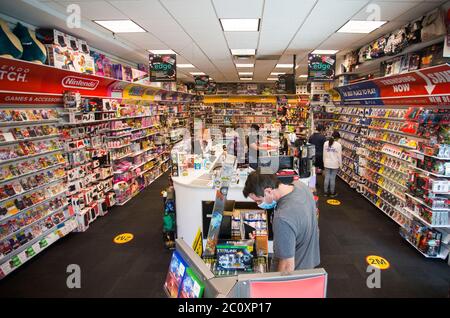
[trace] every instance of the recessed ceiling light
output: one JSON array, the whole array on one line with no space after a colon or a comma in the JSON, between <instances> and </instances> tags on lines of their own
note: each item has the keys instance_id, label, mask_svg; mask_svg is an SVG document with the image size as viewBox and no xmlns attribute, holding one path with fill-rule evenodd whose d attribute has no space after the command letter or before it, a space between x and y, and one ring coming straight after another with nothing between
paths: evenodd
<instances>
[{"instance_id":1,"label":"recessed ceiling light","mask_svg":"<svg viewBox=\"0 0 450 318\"><path fill-rule=\"evenodd\" d=\"M190 74L194 76L201 75L207 75L203 72L190 72Z\"/></svg>"},{"instance_id":2,"label":"recessed ceiling light","mask_svg":"<svg viewBox=\"0 0 450 318\"><path fill-rule=\"evenodd\" d=\"M267 80L272 81L276 81L279 79L277 78L267 78Z\"/></svg>"},{"instance_id":3,"label":"recessed ceiling light","mask_svg":"<svg viewBox=\"0 0 450 318\"><path fill-rule=\"evenodd\" d=\"M177 67L180 68L193 68L195 67L191 64L177 64Z\"/></svg>"},{"instance_id":4,"label":"recessed ceiling light","mask_svg":"<svg viewBox=\"0 0 450 318\"><path fill-rule=\"evenodd\" d=\"M331 55L336 53L340 50L323 50L319 49L314 51L310 53L314 54L331 54Z\"/></svg>"},{"instance_id":5,"label":"recessed ceiling light","mask_svg":"<svg viewBox=\"0 0 450 318\"><path fill-rule=\"evenodd\" d=\"M259 29L259 19L220 19L220 21L222 25L223 31L258 31Z\"/></svg>"},{"instance_id":6,"label":"recessed ceiling light","mask_svg":"<svg viewBox=\"0 0 450 318\"><path fill-rule=\"evenodd\" d=\"M270 75L274 75L274 76L286 74L285 72L271 72Z\"/></svg>"},{"instance_id":7,"label":"recessed ceiling light","mask_svg":"<svg viewBox=\"0 0 450 318\"><path fill-rule=\"evenodd\" d=\"M250 81L254 79L252 78L240 78L240 80L246 81Z\"/></svg>"},{"instance_id":8,"label":"recessed ceiling light","mask_svg":"<svg viewBox=\"0 0 450 318\"><path fill-rule=\"evenodd\" d=\"M299 75L299 78L306 78L309 76L307 75L301 74L303 75Z\"/></svg>"},{"instance_id":9,"label":"recessed ceiling light","mask_svg":"<svg viewBox=\"0 0 450 318\"><path fill-rule=\"evenodd\" d=\"M144 32L148 32L134 22L130 20L94 20L94 22L107 29L114 33L129 33Z\"/></svg>"},{"instance_id":10,"label":"recessed ceiling light","mask_svg":"<svg viewBox=\"0 0 450 318\"><path fill-rule=\"evenodd\" d=\"M253 75L253 72L238 72L239 75Z\"/></svg>"},{"instance_id":11,"label":"recessed ceiling light","mask_svg":"<svg viewBox=\"0 0 450 318\"><path fill-rule=\"evenodd\" d=\"M230 49L232 55L255 55L256 53L256 49Z\"/></svg>"},{"instance_id":12,"label":"recessed ceiling light","mask_svg":"<svg viewBox=\"0 0 450 318\"><path fill-rule=\"evenodd\" d=\"M277 63L276 68L291 68L295 65L291 64L278 64Z\"/></svg>"},{"instance_id":13,"label":"recessed ceiling light","mask_svg":"<svg viewBox=\"0 0 450 318\"><path fill-rule=\"evenodd\" d=\"M254 67L254 64L252 63L250 64L236 64L236 67L239 68L249 68Z\"/></svg>"},{"instance_id":14,"label":"recessed ceiling light","mask_svg":"<svg viewBox=\"0 0 450 318\"><path fill-rule=\"evenodd\" d=\"M388 21L377 21L355 20L349 20L345 25L340 28L337 32L344 33L365 33L365 34L369 33L385 24Z\"/></svg>"},{"instance_id":15,"label":"recessed ceiling light","mask_svg":"<svg viewBox=\"0 0 450 318\"><path fill-rule=\"evenodd\" d=\"M167 49L163 49L161 50L149 50L150 53L155 54L161 55L162 54L176 54L173 50Z\"/></svg>"}]
</instances>

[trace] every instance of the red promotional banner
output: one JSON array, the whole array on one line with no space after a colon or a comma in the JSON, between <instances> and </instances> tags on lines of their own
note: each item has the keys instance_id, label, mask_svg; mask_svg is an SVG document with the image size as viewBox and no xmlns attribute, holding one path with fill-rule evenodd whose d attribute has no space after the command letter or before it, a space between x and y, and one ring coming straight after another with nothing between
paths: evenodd
<instances>
[{"instance_id":1,"label":"red promotional banner","mask_svg":"<svg viewBox=\"0 0 450 318\"><path fill-rule=\"evenodd\" d=\"M336 90L340 93L343 104L352 105L395 105L428 106L450 106L450 65L444 64L406 73L370 80L359 82L345 86L337 87Z\"/></svg>"},{"instance_id":2,"label":"red promotional banner","mask_svg":"<svg viewBox=\"0 0 450 318\"><path fill-rule=\"evenodd\" d=\"M450 95L450 66L447 64L437 66L414 71L406 73L373 80L373 82L380 88L380 98L401 97L426 96L435 95Z\"/></svg>"},{"instance_id":3,"label":"red promotional banner","mask_svg":"<svg viewBox=\"0 0 450 318\"><path fill-rule=\"evenodd\" d=\"M18 60L4 58L0 58L0 90L26 93L61 94L66 90L78 91L86 96L91 96L108 97L114 85L117 81L113 79L108 79L96 76L73 72L55 68L49 66L36 64Z\"/></svg>"}]
</instances>

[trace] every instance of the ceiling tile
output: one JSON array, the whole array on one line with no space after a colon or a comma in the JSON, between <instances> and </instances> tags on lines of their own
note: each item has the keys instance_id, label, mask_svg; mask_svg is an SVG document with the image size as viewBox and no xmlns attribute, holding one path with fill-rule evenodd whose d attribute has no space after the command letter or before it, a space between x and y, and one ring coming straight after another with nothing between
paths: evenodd
<instances>
[{"instance_id":1,"label":"ceiling tile","mask_svg":"<svg viewBox=\"0 0 450 318\"><path fill-rule=\"evenodd\" d=\"M213 4L219 18L261 18L264 0L246 0L245 1L239 0L213 0Z\"/></svg>"},{"instance_id":2,"label":"ceiling tile","mask_svg":"<svg viewBox=\"0 0 450 318\"><path fill-rule=\"evenodd\" d=\"M370 3L370 5L366 6L351 19L354 20L365 20L369 18L374 21L374 18L372 16L374 13L373 9L379 12L380 16L375 18L378 21L390 21L394 19L400 15L405 13L419 4L421 2L407 1L396 2L388 1L390 2L382 1L375 1Z\"/></svg>"},{"instance_id":3,"label":"ceiling tile","mask_svg":"<svg viewBox=\"0 0 450 318\"><path fill-rule=\"evenodd\" d=\"M84 19L93 20L105 20L124 19L128 19L127 15L125 14L108 3L104 1L80 1L75 0L68 3L63 3L64 7L70 4L76 4L80 6L81 10L81 14Z\"/></svg>"},{"instance_id":4,"label":"ceiling tile","mask_svg":"<svg viewBox=\"0 0 450 318\"><path fill-rule=\"evenodd\" d=\"M257 48L258 43L259 33L257 32L224 32L229 48L235 49L238 48Z\"/></svg>"},{"instance_id":5,"label":"ceiling tile","mask_svg":"<svg viewBox=\"0 0 450 318\"><path fill-rule=\"evenodd\" d=\"M314 0L304 0L300 1L296 0L284 0L281 6L279 0L266 0L265 3L264 14L262 20L260 40L258 50L258 54L263 55L278 55L282 54L288 45L295 33L303 22L314 5L316 1Z\"/></svg>"},{"instance_id":6,"label":"ceiling tile","mask_svg":"<svg viewBox=\"0 0 450 318\"><path fill-rule=\"evenodd\" d=\"M320 0L314 8L312 12L291 44L289 48L291 50L304 49L314 49L335 32L352 17L355 13L359 11L369 2L365 0L361 1L354 1L342 0L338 1L324 0ZM327 23L322 22L327 20Z\"/></svg>"}]
</instances>

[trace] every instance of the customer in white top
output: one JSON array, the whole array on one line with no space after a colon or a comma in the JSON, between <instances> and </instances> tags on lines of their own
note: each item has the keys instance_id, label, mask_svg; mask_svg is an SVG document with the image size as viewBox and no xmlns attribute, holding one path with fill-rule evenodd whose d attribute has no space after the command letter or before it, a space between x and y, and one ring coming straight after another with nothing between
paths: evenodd
<instances>
[{"instance_id":1,"label":"customer in white top","mask_svg":"<svg viewBox=\"0 0 450 318\"><path fill-rule=\"evenodd\" d=\"M330 196L334 197L337 195L335 191L335 181L338 170L342 164L342 148L341 144L336 140L340 138L340 132L334 131L330 139L324 143L323 153L323 157L325 172L324 191L326 196L330 195ZM328 193L328 188L331 190Z\"/></svg>"}]
</instances>

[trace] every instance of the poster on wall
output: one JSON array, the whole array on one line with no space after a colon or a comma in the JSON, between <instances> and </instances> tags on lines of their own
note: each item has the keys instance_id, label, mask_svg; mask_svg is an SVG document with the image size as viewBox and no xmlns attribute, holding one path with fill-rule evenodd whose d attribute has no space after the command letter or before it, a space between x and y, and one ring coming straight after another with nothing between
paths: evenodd
<instances>
[{"instance_id":1,"label":"poster on wall","mask_svg":"<svg viewBox=\"0 0 450 318\"><path fill-rule=\"evenodd\" d=\"M310 54L308 56L308 81L313 82L323 82L334 81L335 72L336 56L334 55Z\"/></svg>"},{"instance_id":2,"label":"poster on wall","mask_svg":"<svg viewBox=\"0 0 450 318\"><path fill-rule=\"evenodd\" d=\"M194 76L194 80L195 88L197 91L207 91L209 87L209 76L207 75L197 75L199 76Z\"/></svg>"},{"instance_id":3,"label":"poster on wall","mask_svg":"<svg viewBox=\"0 0 450 318\"><path fill-rule=\"evenodd\" d=\"M149 57L150 79L151 82L176 82L177 77L176 74L176 55L174 54L161 55L155 54L150 54Z\"/></svg>"}]
</instances>

